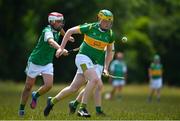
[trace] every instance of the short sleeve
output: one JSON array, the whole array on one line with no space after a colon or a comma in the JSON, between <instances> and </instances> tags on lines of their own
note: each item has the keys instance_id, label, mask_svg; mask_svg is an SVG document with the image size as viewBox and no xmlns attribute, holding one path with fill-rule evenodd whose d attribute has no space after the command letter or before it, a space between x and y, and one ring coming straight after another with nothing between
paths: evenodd
<instances>
[{"instance_id":1,"label":"short sleeve","mask_svg":"<svg viewBox=\"0 0 180 121\"><path fill-rule=\"evenodd\" d=\"M47 42L49 38L50 40L50 38L54 39L53 33L50 31L46 31L44 35L44 41Z\"/></svg>"},{"instance_id":2,"label":"short sleeve","mask_svg":"<svg viewBox=\"0 0 180 121\"><path fill-rule=\"evenodd\" d=\"M91 29L92 25L93 24L89 24L85 23L85 24L79 26L80 30L81 33L84 34Z\"/></svg>"},{"instance_id":3,"label":"short sleeve","mask_svg":"<svg viewBox=\"0 0 180 121\"><path fill-rule=\"evenodd\" d=\"M109 44L113 44L115 42L115 38L114 34L112 30L109 31L110 37L110 39Z\"/></svg>"}]
</instances>

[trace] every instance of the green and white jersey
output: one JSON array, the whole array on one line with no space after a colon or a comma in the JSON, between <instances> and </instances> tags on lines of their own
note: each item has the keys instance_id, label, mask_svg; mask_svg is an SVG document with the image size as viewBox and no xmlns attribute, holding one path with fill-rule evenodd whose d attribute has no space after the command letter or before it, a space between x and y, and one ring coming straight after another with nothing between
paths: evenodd
<instances>
[{"instance_id":1,"label":"green and white jersey","mask_svg":"<svg viewBox=\"0 0 180 121\"><path fill-rule=\"evenodd\" d=\"M153 79L156 79L161 77L162 75L162 65L160 64L151 63L150 68L150 72Z\"/></svg>"},{"instance_id":2,"label":"green and white jersey","mask_svg":"<svg viewBox=\"0 0 180 121\"><path fill-rule=\"evenodd\" d=\"M40 37L39 38L38 42L36 46L30 55L29 59L28 61L38 65L47 65L48 63L52 63L54 55L55 49L56 48L54 48L49 45L47 40L50 38L52 38L57 42L59 41L60 33L61 32L58 32L52 29L50 25L48 25L48 26L44 28L42 32Z\"/></svg>"},{"instance_id":3,"label":"green and white jersey","mask_svg":"<svg viewBox=\"0 0 180 121\"><path fill-rule=\"evenodd\" d=\"M115 43L114 42L114 36L112 30L104 31L101 30L99 26L99 23L92 23L88 24L84 24L79 26L79 30L83 35L84 33L84 40L80 47L79 54L83 54L88 56L93 62L94 64L98 64L102 65L104 64L105 56L105 47L106 49L107 45Z\"/></svg>"},{"instance_id":4,"label":"green and white jersey","mask_svg":"<svg viewBox=\"0 0 180 121\"><path fill-rule=\"evenodd\" d=\"M115 76L122 77L124 77L124 75L127 71L127 67L125 63L122 61L120 61L116 59L117 60L113 60L110 65L110 73Z\"/></svg>"}]
</instances>

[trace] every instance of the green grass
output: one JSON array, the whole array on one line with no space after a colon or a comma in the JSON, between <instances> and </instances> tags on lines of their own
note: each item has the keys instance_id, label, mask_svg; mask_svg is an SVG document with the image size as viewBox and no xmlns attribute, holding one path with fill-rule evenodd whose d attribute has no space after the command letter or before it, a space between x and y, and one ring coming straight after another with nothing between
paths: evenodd
<instances>
[{"instance_id":1,"label":"green grass","mask_svg":"<svg viewBox=\"0 0 180 121\"><path fill-rule=\"evenodd\" d=\"M154 97L153 103L147 103L147 97L149 90L147 85L127 85L124 89L122 95L123 95L121 99L105 100L103 98L103 110L107 113L107 117L99 117L95 115L95 110L94 103L92 99L89 102L88 109L92 116L89 120L129 120L133 119L140 120L159 120L157 119L166 120L173 120L180 119L180 89L178 88L164 87L162 90L161 102L159 104ZM54 96L64 87L68 85L65 84L54 85L53 89L38 100L38 107L34 110L30 109L29 103L30 101L30 97L26 109L26 115L22 118L18 117L18 111L19 103L21 92L23 88L23 84L9 83L4 83L0 82L0 120L12 119L21 120L21 119L28 120L85 120L83 118L76 116L76 114L72 115L68 115L68 102L73 99L74 99L77 94L75 94L63 100L56 105L53 110L47 118L43 116L43 110L46 104L46 100L48 96ZM105 85L104 92L111 90L111 85ZM37 86L32 89L37 89Z\"/></svg>"}]
</instances>

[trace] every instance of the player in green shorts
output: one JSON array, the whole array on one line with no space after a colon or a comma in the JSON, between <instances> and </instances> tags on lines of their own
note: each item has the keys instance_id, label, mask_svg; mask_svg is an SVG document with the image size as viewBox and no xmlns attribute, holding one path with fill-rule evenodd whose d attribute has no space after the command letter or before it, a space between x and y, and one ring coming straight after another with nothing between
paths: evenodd
<instances>
[{"instance_id":1,"label":"player in green shorts","mask_svg":"<svg viewBox=\"0 0 180 121\"><path fill-rule=\"evenodd\" d=\"M153 61L150 66L149 71L150 88L151 89L150 94L148 98L148 102L151 102L153 94L156 92L157 94L157 100L159 103L160 99L160 91L162 87L163 83L162 76L162 64L160 62L160 57L159 55L155 55Z\"/></svg>"},{"instance_id":2,"label":"player in green shorts","mask_svg":"<svg viewBox=\"0 0 180 121\"><path fill-rule=\"evenodd\" d=\"M25 106L27 102L29 96L31 92L31 90L36 80L36 77L40 75L43 77L44 85L41 86L37 91L33 91L32 94L32 100L30 105L33 110L36 106L38 97L44 94L50 90L53 84L53 63L52 63L55 51L60 48L60 45L58 43L60 35L64 35L65 33L63 29L64 23L64 19L63 14L57 12L53 12L48 15L48 19L49 25L43 29L43 30L40 37L39 36L38 42L36 46L30 55L28 61L27 66L25 71L27 76L23 92L22 93L19 109L19 116L23 116L25 113ZM65 55L67 55L67 50L64 49L62 53ZM74 38L70 37L71 41L73 41L73 39Z\"/></svg>"},{"instance_id":3,"label":"player in green shorts","mask_svg":"<svg viewBox=\"0 0 180 121\"><path fill-rule=\"evenodd\" d=\"M51 110L54 105L59 101L71 94L77 91L82 85L86 84L86 86L83 93L82 94L82 101L80 102L75 102L77 103L75 104L80 103L80 107L78 111L78 115L84 117L90 117L90 115L87 110L86 106L90 95L93 91L95 88L95 100L97 109L99 113L102 113L101 104L101 92L103 85L103 81L102 83L101 76L102 72L108 74L108 70L109 64L113 57L113 53L112 51L114 43L114 38L113 33L111 29L113 21L113 14L108 10L101 10L98 14L98 22L87 24L80 25L72 28L67 31L65 35L61 44L61 48L59 48L56 52L56 57L62 56L61 55L63 51L62 50L64 49L69 37L73 34L84 34L84 39L80 47L79 53L76 56L75 62L78 69L76 74L70 86L67 87L60 91L55 97L51 98L48 99L48 102L46 107L44 111L44 115L47 116Z\"/></svg>"}]
</instances>

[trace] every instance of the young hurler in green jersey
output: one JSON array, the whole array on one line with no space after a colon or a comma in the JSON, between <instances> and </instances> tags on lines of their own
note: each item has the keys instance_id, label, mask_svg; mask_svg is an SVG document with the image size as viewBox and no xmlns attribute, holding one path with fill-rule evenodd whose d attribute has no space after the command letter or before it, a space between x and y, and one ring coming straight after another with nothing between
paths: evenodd
<instances>
[{"instance_id":1,"label":"young hurler in green jersey","mask_svg":"<svg viewBox=\"0 0 180 121\"><path fill-rule=\"evenodd\" d=\"M64 35L65 33L63 29L64 23L64 19L63 14L57 12L53 12L48 15L48 19L49 25L43 29L43 30L36 46L29 57L26 69L25 71L27 75L24 89L22 93L19 110L19 115L22 116L25 114L25 106L27 102L29 96L31 92L31 90L35 82L37 76L40 75L43 77L44 85L41 86L37 91L33 91L32 94L32 100L30 105L33 110L36 106L38 97L44 94L50 90L53 84L53 63L52 63L55 51L56 50L60 48L60 46L58 43L60 35ZM64 49L62 53L65 55L67 55L67 50ZM74 41L72 37L69 37L70 41Z\"/></svg>"}]
</instances>

